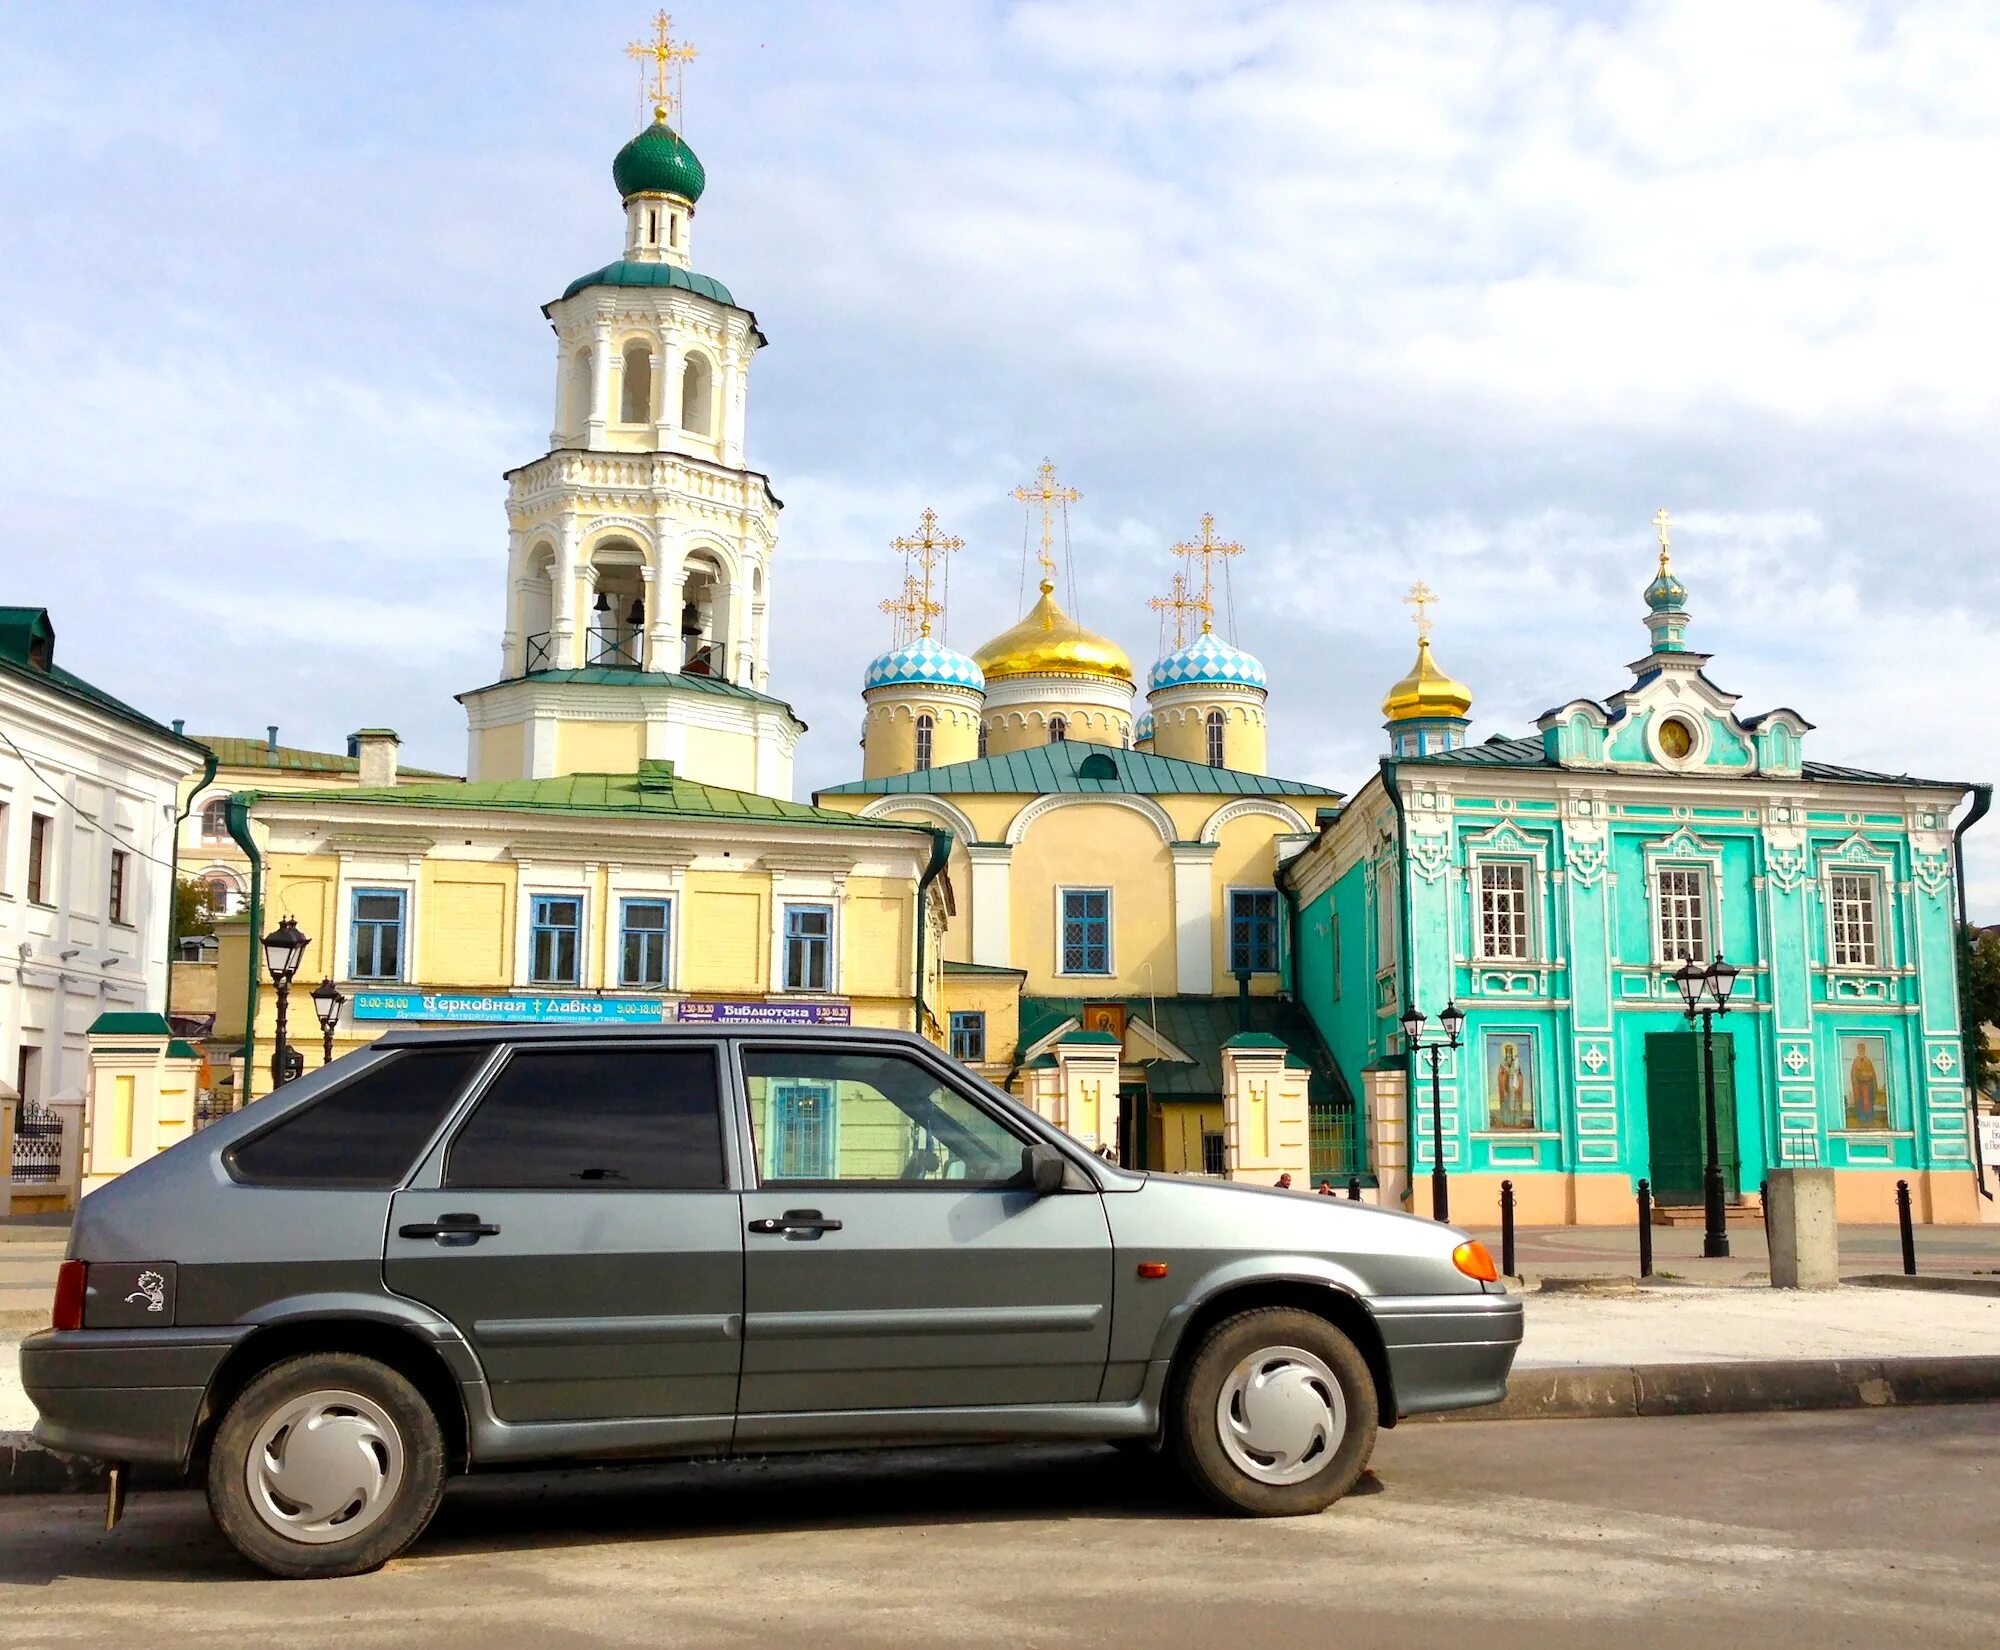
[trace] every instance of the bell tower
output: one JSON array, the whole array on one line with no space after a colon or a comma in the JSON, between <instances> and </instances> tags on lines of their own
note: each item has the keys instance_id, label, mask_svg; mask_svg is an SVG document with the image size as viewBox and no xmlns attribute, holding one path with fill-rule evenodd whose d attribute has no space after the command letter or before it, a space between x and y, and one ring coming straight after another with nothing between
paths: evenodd
<instances>
[{"instance_id":1,"label":"bell tower","mask_svg":"<svg viewBox=\"0 0 2000 1650\"><path fill-rule=\"evenodd\" d=\"M621 148L611 165L624 216L623 256L570 282L543 310L555 340L555 410L548 453L509 472L507 608L498 680L460 696L469 720L468 774L475 779L541 778L576 772L633 772L642 759L671 759L688 778L789 798L793 753L804 725L768 689L769 588L780 506L763 474L744 465L745 419L751 358L767 341L752 313L692 262L692 223L707 182L703 165L673 122L682 71L695 49L672 38L670 17L658 14L653 38L626 49L650 65L654 121Z\"/></svg>"}]
</instances>

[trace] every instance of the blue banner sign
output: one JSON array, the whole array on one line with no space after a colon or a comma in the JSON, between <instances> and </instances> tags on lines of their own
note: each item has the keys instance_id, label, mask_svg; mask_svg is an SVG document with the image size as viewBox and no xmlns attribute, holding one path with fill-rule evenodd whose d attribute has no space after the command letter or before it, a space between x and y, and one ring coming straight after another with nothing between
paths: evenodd
<instances>
[{"instance_id":1,"label":"blue banner sign","mask_svg":"<svg viewBox=\"0 0 2000 1650\"><path fill-rule=\"evenodd\" d=\"M677 1004L676 1019L683 1024L800 1026L805 1025L846 1026L852 1024L852 1005L842 1002L786 1002L683 1000Z\"/></svg>"},{"instance_id":2,"label":"blue banner sign","mask_svg":"<svg viewBox=\"0 0 2000 1650\"><path fill-rule=\"evenodd\" d=\"M553 996L507 993L392 992L358 991L352 999L352 1016L358 1021L395 1020L498 1023L660 1024L665 1017L662 999L579 996Z\"/></svg>"}]
</instances>

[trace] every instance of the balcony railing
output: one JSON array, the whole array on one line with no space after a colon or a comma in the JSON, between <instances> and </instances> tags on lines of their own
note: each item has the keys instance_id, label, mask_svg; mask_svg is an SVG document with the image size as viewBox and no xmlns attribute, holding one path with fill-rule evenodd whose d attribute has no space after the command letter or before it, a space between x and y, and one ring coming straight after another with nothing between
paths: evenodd
<instances>
[{"instance_id":1,"label":"balcony railing","mask_svg":"<svg viewBox=\"0 0 2000 1650\"><path fill-rule=\"evenodd\" d=\"M591 667L637 670L641 668L642 635L638 630L619 626L593 626L586 631L586 660Z\"/></svg>"},{"instance_id":2,"label":"balcony railing","mask_svg":"<svg viewBox=\"0 0 2000 1650\"><path fill-rule=\"evenodd\" d=\"M726 649L724 644L705 640L699 637L686 637L683 642L683 672L687 674L720 677L726 677Z\"/></svg>"},{"instance_id":3,"label":"balcony railing","mask_svg":"<svg viewBox=\"0 0 2000 1650\"><path fill-rule=\"evenodd\" d=\"M642 633L634 628L591 626L586 631L586 661L591 667L637 670L644 668L642 656L643 642ZM686 674L727 678L727 651L724 644L693 637L684 638L680 670ZM523 674L530 675L566 668L566 664L558 655L553 631L529 634L525 639Z\"/></svg>"}]
</instances>

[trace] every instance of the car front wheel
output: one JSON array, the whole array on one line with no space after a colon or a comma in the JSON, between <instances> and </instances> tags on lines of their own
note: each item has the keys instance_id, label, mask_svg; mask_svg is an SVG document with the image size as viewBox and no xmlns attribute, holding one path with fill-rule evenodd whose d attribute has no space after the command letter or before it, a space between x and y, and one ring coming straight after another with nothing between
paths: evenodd
<instances>
[{"instance_id":1,"label":"car front wheel","mask_svg":"<svg viewBox=\"0 0 2000 1650\"><path fill-rule=\"evenodd\" d=\"M209 1506L218 1528L243 1556L272 1574L290 1578L335 1577L371 1571L404 1550L425 1529L441 1500L446 1473L445 1446L437 1418L416 1388L398 1372L374 1360L351 1354L314 1354L286 1360L254 1378L228 1409L211 1443L207 1479Z\"/></svg>"},{"instance_id":2,"label":"car front wheel","mask_svg":"<svg viewBox=\"0 0 2000 1650\"><path fill-rule=\"evenodd\" d=\"M1286 1516L1319 1512L1352 1488L1369 1460L1379 1424L1374 1381L1354 1342L1325 1320L1306 1310L1262 1307L1228 1318L1209 1331L1190 1362L1175 1405L1174 1440L1181 1466L1203 1493L1226 1509L1255 1516Z\"/></svg>"}]
</instances>

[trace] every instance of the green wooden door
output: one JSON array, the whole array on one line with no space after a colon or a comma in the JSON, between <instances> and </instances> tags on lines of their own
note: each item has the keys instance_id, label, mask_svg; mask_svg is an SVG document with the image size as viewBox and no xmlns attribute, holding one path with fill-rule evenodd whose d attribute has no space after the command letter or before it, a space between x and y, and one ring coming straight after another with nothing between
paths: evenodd
<instances>
[{"instance_id":1,"label":"green wooden door","mask_svg":"<svg viewBox=\"0 0 2000 1650\"><path fill-rule=\"evenodd\" d=\"M1655 1202L1670 1206L1699 1204L1703 1199L1705 1139L1702 1105L1702 1040L1699 1032L1650 1033L1645 1038L1646 1094L1652 1192ZM1732 1203L1739 1198L1739 1169L1735 1122L1732 1037L1720 1034L1715 1037L1714 1058L1719 1149L1725 1192Z\"/></svg>"}]
</instances>

